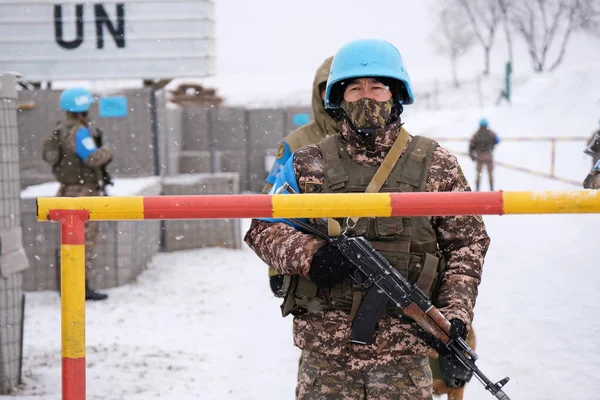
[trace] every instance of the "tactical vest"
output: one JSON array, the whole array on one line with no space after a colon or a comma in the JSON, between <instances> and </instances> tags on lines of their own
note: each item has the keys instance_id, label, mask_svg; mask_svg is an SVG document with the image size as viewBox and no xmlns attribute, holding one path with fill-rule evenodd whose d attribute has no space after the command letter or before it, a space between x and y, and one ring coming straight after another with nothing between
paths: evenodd
<instances>
[{"instance_id":1,"label":"tactical vest","mask_svg":"<svg viewBox=\"0 0 600 400\"><path fill-rule=\"evenodd\" d=\"M384 257L396 269L411 283L416 284L428 297L435 299L445 263L437 244L437 238L428 217L385 217L383 218L361 218L354 224L348 219L338 219L339 223L349 236L364 236ZM348 310L353 313L366 293L349 278L339 284L327 289L320 288L309 280L301 276L293 276L289 281L282 307L283 316L290 314L298 315L308 311L336 308ZM319 143L325 163L323 193L349 193L364 192L378 168L356 164L347 152L339 134L329 136ZM402 156L389 174L380 192L424 192L431 157L438 144L431 139L415 136L410 142ZM388 307L387 314L400 316L400 311L394 307Z\"/></svg>"},{"instance_id":2,"label":"tactical vest","mask_svg":"<svg viewBox=\"0 0 600 400\"><path fill-rule=\"evenodd\" d=\"M483 152L492 151L495 145L494 140L494 135L489 129L485 128L480 128L476 133L473 139L472 144L474 150L479 152Z\"/></svg>"},{"instance_id":3,"label":"tactical vest","mask_svg":"<svg viewBox=\"0 0 600 400\"><path fill-rule=\"evenodd\" d=\"M74 124L67 122L61 122L55 129L53 136L58 142L59 154L58 161L52 164L52 171L57 181L62 184L67 185L85 185L98 186L102 175L98 168L93 168L88 166L78 157L73 148L67 145L68 142L73 140L73 137L78 129L83 125L79 124Z\"/></svg>"}]
</instances>

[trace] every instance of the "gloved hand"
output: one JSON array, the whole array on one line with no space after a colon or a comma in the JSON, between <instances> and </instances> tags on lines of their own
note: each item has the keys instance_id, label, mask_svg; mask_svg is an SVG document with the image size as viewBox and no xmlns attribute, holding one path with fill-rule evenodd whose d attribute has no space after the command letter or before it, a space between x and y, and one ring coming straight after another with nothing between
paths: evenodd
<instances>
[{"instance_id":1,"label":"gloved hand","mask_svg":"<svg viewBox=\"0 0 600 400\"><path fill-rule=\"evenodd\" d=\"M449 334L452 339L463 338L461 339L466 339L467 332L467 328L464 322L458 319L452 319L449 321L451 325L450 332Z\"/></svg>"},{"instance_id":2,"label":"gloved hand","mask_svg":"<svg viewBox=\"0 0 600 400\"><path fill-rule=\"evenodd\" d=\"M470 152L469 155L472 161L475 161L476 159L476 153L474 152Z\"/></svg>"},{"instance_id":3,"label":"gloved hand","mask_svg":"<svg viewBox=\"0 0 600 400\"><path fill-rule=\"evenodd\" d=\"M309 279L320 287L329 287L342 281L350 275L351 271L352 265L334 245L328 243L316 251L313 257L308 275Z\"/></svg>"}]
</instances>

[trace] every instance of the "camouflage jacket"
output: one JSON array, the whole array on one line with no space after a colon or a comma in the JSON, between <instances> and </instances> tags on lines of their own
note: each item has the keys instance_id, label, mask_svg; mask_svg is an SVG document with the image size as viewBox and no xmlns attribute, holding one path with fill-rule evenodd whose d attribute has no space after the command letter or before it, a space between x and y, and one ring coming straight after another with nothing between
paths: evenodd
<instances>
[{"instance_id":1,"label":"camouflage jacket","mask_svg":"<svg viewBox=\"0 0 600 400\"><path fill-rule=\"evenodd\" d=\"M57 180L64 185L79 185L97 187L102 178L102 174L99 168L104 166L112 160L112 152L104 146L98 147L84 160L77 155L76 146L77 129L86 126L75 118L68 118L64 121L59 123L55 130L61 131L61 159L53 168L53 172ZM94 141L96 141L95 132L88 127Z\"/></svg>"},{"instance_id":2,"label":"camouflage jacket","mask_svg":"<svg viewBox=\"0 0 600 400\"><path fill-rule=\"evenodd\" d=\"M294 342L299 348L337 357L341 362L348 361L350 367L360 369L370 364L390 362L394 357L404 354L426 354L429 348L417 335L417 327L397 318L386 316L380 319L373 345L362 345L348 344L350 325L347 312L340 310L325 310L294 317ZM431 217L431 223L436 233L440 249L447 259L447 267L440 290L437 305L448 319L458 318L469 325L472 320L484 259L490 242L482 218L473 216L454 217ZM325 244L323 240L312 235L302 233L287 224L254 220L244 240L261 259L285 275L300 274L307 277L313 253ZM346 123L342 123L341 134L348 152L355 162L362 165L379 166L398 134L401 125L399 121L376 132L375 147L369 151ZM455 157L442 147L438 147L433 154L427 178L426 190L431 192L440 191L471 191L469 186ZM292 161L296 179L301 192L317 192L324 182L324 160L317 145L305 146L296 152ZM354 366L349 360L356 360L353 354L364 361Z\"/></svg>"}]
</instances>

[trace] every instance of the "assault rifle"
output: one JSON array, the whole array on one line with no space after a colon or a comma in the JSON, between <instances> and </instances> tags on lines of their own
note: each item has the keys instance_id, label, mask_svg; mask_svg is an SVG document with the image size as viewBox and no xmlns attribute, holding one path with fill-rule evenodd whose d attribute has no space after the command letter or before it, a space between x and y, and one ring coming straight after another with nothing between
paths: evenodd
<instances>
[{"instance_id":1,"label":"assault rifle","mask_svg":"<svg viewBox=\"0 0 600 400\"><path fill-rule=\"evenodd\" d=\"M315 227L296 218L287 219L307 233L313 234L325 240L340 250L343 255L354 267L351 277L354 281L368 291L360 306L351 330L350 342L365 344L371 343L374 328L383 308L390 302L402 310L403 315L415 321L425 332L426 339L432 347L459 362L476 377L492 395L501 400L511 400L501 389L509 381L508 377L494 383L481 372L475 362L479 357L463 338L452 339L449 335L451 324L419 288L411 284L363 237L348 237L343 233L339 236L331 237ZM287 184L277 192L291 188Z\"/></svg>"}]
</instances>

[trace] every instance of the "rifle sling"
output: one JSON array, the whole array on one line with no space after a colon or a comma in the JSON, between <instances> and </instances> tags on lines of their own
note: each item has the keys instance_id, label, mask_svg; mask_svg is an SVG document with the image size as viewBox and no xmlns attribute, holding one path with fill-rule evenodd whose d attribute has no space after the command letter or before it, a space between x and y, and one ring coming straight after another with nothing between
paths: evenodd
<instances>
[{"instance_id":1,"label":"rifle sling","mask_svg":"<svg viewBox=\"0 0 600 400\"><path fill-rule=\"evenodd\" d=\"M389 151L366 188L365 193L378 193L399 159L409 139L409 134L402 126L400 132ZM351 310L349 317L349 321L353 321L361 305L361 298L354 295ZM330 218L328 220L328 231L331 237L331 231L336 232L336 227L331 221L335 222L337 225L337 236L341 230L337 221ZM350 217L354 224L358 221L359 217ZM375 320L371 330L374 330L377 320Z\"/></svg>"}]
</instances>

